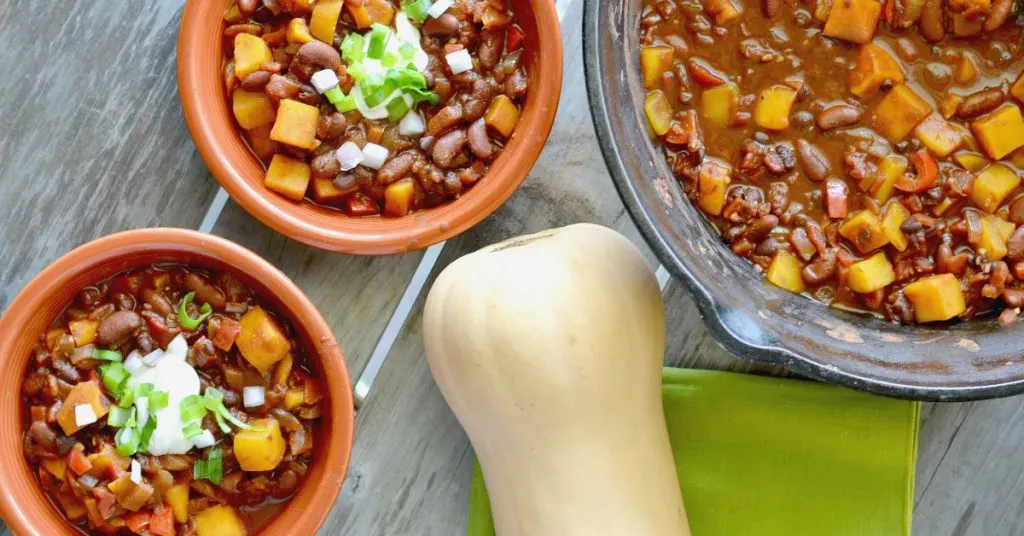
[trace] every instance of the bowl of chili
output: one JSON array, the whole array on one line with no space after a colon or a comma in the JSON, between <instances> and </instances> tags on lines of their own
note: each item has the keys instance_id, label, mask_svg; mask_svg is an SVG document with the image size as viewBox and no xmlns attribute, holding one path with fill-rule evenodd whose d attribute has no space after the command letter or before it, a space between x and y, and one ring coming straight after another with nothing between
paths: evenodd
<instances>
[{"instance_id":1,"label":"bowl of chili","mask_svg":"<svg viewBox=\"0 0 1024 536\"><path fill-rule=\"evenodd\" d=\"M361 0L188 1L184 12L178 47L179 87L185 118L199 151L217 180L245 210L276 231L318 248L353 254L387 254L423 248L461 233L497 209L523 181L537 159L553 123L561 91L562 47L557 14L550 0L490 0L484 2Z\"/></svg>"},{"instance_id":2,"label":"bowl of chili","mask_svg":"<svg viewBox=\"0 0 1024 536\"><path fill-rule=\"evenodd\" d=\"M92 533L210 534L315 532L330 511L345 479L353 437L353 407L343 355L328 325L298 287L277 269L250 251L218 237L182 229L145 229L112 235L81 246L51 264L25 287L0 319L0 347L9 416L0 432L0 449L9 460L0 475L6 493L0 499L0 513L15 533L48 535Z\"/></svg>"},{"instance_id":3,"label":"bowl of chili","mask_svg":"<svg viewBox=\"0 0 1024 536\"><path fill-rule=\"evenodd\" d=\"M637 0L586 4L584 42L589 96L602 151L620 195L650 246L694 299L713 337L731 352L746 359L781 365L804 375L885 395L930 400L965 400L1006 396L1024 392L1024 362L1017 343L1024 236L1024 201L1019 187L1024 161L1024 80L1020 76L1020 28L1010 14L1014 2L998 1L968 12L947 5L871 0L798 4L728 0L706 3Z\"/></svg>"}]
</instances>

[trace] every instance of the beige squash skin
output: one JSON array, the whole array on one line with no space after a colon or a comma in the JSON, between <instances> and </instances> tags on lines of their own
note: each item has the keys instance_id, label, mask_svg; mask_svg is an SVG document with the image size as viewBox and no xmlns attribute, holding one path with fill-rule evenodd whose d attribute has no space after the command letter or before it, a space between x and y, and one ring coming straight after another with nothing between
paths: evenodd
<instances>
[{"instance_id":1,"label":"beige squash skin","mask_svg":"<svg viewBox=\"0 0 1024 536\"><path fill-rule=\"evenodd\" d=\"M499 243L455 261L439 276L427 298L423 328L428 361L438 386L468 435L479 458L492 503L498 536L673 536L689 534L663 414L661 388L665 333L661 295L655 279L638 250L626 238L604 227L584 223Z\"/></svg>"}]
</instances>

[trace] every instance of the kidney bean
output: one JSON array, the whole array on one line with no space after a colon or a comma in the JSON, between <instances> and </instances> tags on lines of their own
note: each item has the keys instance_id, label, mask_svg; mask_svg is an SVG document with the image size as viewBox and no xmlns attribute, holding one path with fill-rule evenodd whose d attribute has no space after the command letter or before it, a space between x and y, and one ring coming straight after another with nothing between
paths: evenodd
<instances>
[{"instance_id":1,"label":"kidney bean","mask_svg":"<svg viewBox=\"0 0 1024 536\"><path fill-rule=\"evenodd\" d=\"M36 444L48 451L52 452L56 450L57 435L47 423L42 421L34 421L30 426L29 431L29 435Z\"/></svg>"},{"instance_id":2,"label":"kidney bean","mask_svg":"<svg viewBox=\"0 0 1024 536\"><path fill-rule=\"evenodd\" d=\"M386 162L377 172L377 182L383 185L387 185L402 179L409 175L412 169L415 160L412 153L406 152L397 155Z\"/></svg>"},{"instance_id":3,"label":"kidney bean","mask_svg":"<svg viewBox=\"0 0 1024 536\"><path fill-rule=\"evenodd\" d=\"M431 18L426 21L422 28L425 35L447 37L456 33L459 28L459 21L457 17L450 13L445 13L437 18Z\"/></svg>"},{"instance_id":4,"label":"kidney bean","mask_svg":"<svg viewBox=\"0 0 1024 536\"><path fill-rule=\"evenodd\" d=\"M339 51L332 46L319 40L315 39L302 45L296 53L296 59L309 64L317 65L326 69L337 70L341 63L341 57Z\"/></svg>"},{"instance_id":5,"label":"kidney bean","mask_svg":"<svg viewBox=\"0 0 1024 536\"><path fill-rule=\"evenodd\" d=\"M1004 309L1000 315L998 319L1001 326L1007 326L1011 325L1016 322L1019 315L1018 311L1015 309Z\"/></svg>"},{"instance_id":6,"label":"kidney bean","mask_svg":"<svg viewBox=\"0 0 1024 536\"><path fill-rule=\"evenodd\" d=\"M1024 224L1024 196L1020 196L1011 203L1009 207L1009 212L1008 216L1009 220L1018 225Z\"/></svg>"},{"instance_id":7,"label":"kidney bean","mask_svg":"<svg viewBox=\"0 0 1024 536\"><path fill-rule=\"evenodd\" d=\"M763 0L762 7L764 14L767 18L773 18L778 15L782 5L782 0Z\"/></svg>"},{"instance_id":8,"label":"kidney bean","mask_svg":"<svg viewBox=\"0 0 1024 536\"><path fill-rule=\"evenodd\" d=\"M860 109L852 105L846 104L840 104L828 108L819 113L816 118L816 123L819 128L825 131L852 125L860 121L862 117L862 113Z\"/></svg>"},{"instance_id":9,"label":"kidney bean","mask_svg":"<svg viewBox=\"0 0 1024 536\"><path fill-rule=\"evenodd\" d=\"M928 40L933 42L942 40L945 35L943 0L926 0L923 7L919 21L919 28L922 35Z\"/></svg>"},{"instance_id":10,"label":"kidney bean","mask_svg":"<svg viewBox=\"0 0 1024 536\"><path fill-rule=\"evenodd\" d=\"M1012 308L1019 308L1024 307L1024 289L1004 289L1002 293L1003 298L1008 306Z\"/></svg>"},{"instance_id":11,"label":"kidney bean","mask_svg":"<svg viewBox=\"0 0 1024 536\"><path fill-rule=\"evenodd\" d=\"M314 177L322 179L332 179L338 175L341 171L340 164L335 156L333 150L317 155L311 162L311 167Z\"/></svg>"},{"instance_id":12,"label":"kidney bean","mask_svg":"<svg viewBox=\"0 0 1024 536\"><path fill-rule=\"evenodd\" d=\"M1024 227L1018 227L1008 240L1007 245L1008 252L1007 254L1010 260L1015 262L1024 259Z\"/></svg>"},{"instance_id":13,"label":"kidney bean","mask_svg":"<svg viewBox=\"0 0 1024 536\"><path fill-rule=\"evenodd\" d=\"M805 282L812 285L819 285L823 283L833 276L836 270L838 261L836 252L833 248L822 253L812 262L805 266L801 272L801 275Z\"/></svg>"},{"instance_id":14,"label":"kidney bean","mask_svg":"<svg viewBox=\"0 0 1024 536\"><path fill-rule=\"evenodd\" d=\"M963 119L971 119L977 117L994 110L1002 104L1005 100L1005 96L1001 88L995 87L990 87L972 94L964 98L957 109L957 116Z\"/></svg>"},{"instance_id":15,"label":"kidney bean","mask_svg":"<svg viewBox=\"0 0 1024 536\"><path fill-rule=\"evenodd\" d=\"M273 74L267 71L259 70L250 74L241 80L240 86L247 91L255 91L263 89L267 84Z\"/></svg>"},{"instance_id":16,"label":"kidney bean","mask_svg":"<svg viewBox=\"0 0 1024 536\"><path fill-rule=\"evenodd\" d=\"M129 336L141 327L141 318L137 313L130 311L117 311L104 319L100 322L97 331L97 340L102 344L109 345L123 340Z\"/></svg>"},{"instance_id":17,"label":"kidney bean","mask_svg":"<svg viewBox=\"0 0 1024 536\"><path fill-rule=\"evenodd\" d=\"M320 98L319 94L312 85L306 84L301 84L299 93L295 99L299 101L311 106L317 106Z\"/></svg>"},{"instance_id":18,"label":"kidney bean","mask_svg":"<svg viewBox=\"0 0 1024 536\"><path fill-rule=\"evenodd\" d=\"M238 35L244 33L259 36L262 32L262 27L258 24L244 23L246 24L237 24L229 26L225 29L223 33L225 37L233 38Z\"/></svg>"},{"instance_id":19,"label":"kidney bean","mask_svg":"<svg viewBox=\"0 0 1024 536\"><path fill-rule=\"evenodd\" d=\"M261 4L259 0L238 0L237 3L238 8L241 13L246 16L251 16L259 8Z\"/></svg>"},{"instance_id":20,"label":"kidney bean","mask_svg":"<svg viewBox=\"0 0 1024 536\"><path fill-rule=\"evenodd\" d=\"M317 131L316 137L322 141L336 141L344 134L347 127L347 121L343 113L336 112L328 114L321 114L318 120Z\"/></svg>"},{"instance_id":21,"label":"kidney bean","mask_svg":"<svg viewBox=\"0 0 1024 536\"><path fill-rule=\"evenodd\" d=\"M779 223L778 217L772 214L768 214L757 219L749 223L746 228L745 237L752 241L758 241L769 235Z\"/></svg>"},{"instance_id":22,"label":"kidney bean","mask_svg":"<svg viewBox=\"0 0 1024 536\"><path fill-rule=\"evenodd\" d=\"M463 108L457 103L453 103L443 108L428 121L427 132L427 136L435 137L458 124L463 119Z\"/></svg>"},{"instance_id":23,"label":"kidney bean","mask_svg":"<svg viewBox=\"0 0 1024 536\"><path fill-rule=\"evenodd\" d=\"M1005 24L1013 10L1014 0L995 0L985 21L984 30L991 32L1001 27Z\"/></svg>"},{"instance_id":24,"label":"kidney bean","mask_svg":"<svg viewBox=\"0 0 1024 536\"><path fill-rule=\"evenodd\" d=\"M184 287L195 294L194 302L198 304L208 304L215 310L222 311L226 304L226 299L224 293L204 277L198 274L189 272L185 275L183 283Z\"/></svg>"},{"instance_id":25,"label":"kidney bean","mask_svg":"<svg viewBox=\"0 0 1024 536\"><path fill-rule=\"evenodd\" d=\"M266 93L270 96L280 100L293 98L298 95L301 88L301 84L292 78L276 74L272 74L265 88Z\"/></svg>"},{"instance_id":26,"label":"kidney bean","mask_svg":"<svg viewBox=\"0 0 1024 536\"><path fill-rule=\"evenodd\" d=\"M467 121L474 121L482 117L486 112L491 102L497 91L490 81L482 79L474 82L471 93L465 97L463 105L464 119Z\"/></svg>"},{"instance_id":27,"label":"kidney bean","mask_svg":"<svg viewBox=\"0 0 1024 536\"><path fill-rule=\"evenodd\" d=\"M831 169L831 165L826 155L815 145L803 139L798 139L796 142L796 148L803 169L808 178L815 182L821 182L827 177Z\"/></svg>"},{"instance_id":28,"label":"kidney bean","mask_svg":"<svg viewBox=\"0 0 1024 536\"><path fill-rule=\"evenodd\" d=\"M477 158L484 161L489 161L494 155L494 149L488 134L486 123L482 117L473 123L469 128L467 133L470 149Z\"/></svg>"},{"instance_id":29,"label":"kidney bean","mask_svg":"<svg viewBox=\"0 0 1024 536\"><path fill-rule=\"evenodd\" d=\"M504 43L504 32L490 31L483 31L480 35L480 41L477 50L477 57L479 58L481 67L488 71L492 70L498 63L502 55Z\"/></svg>"},{"instance_id":30,"label":"kidney bean","mask_svg":"<svg viewBox=\"0 0 1024 536\"><path fill-rule=\"evenodd\" d=\"M446 169L452 169L457 161L457 157L461 154L467 143L467 136L464 130L459 129L448 133L438 139L433 148L432 155L435 164L440 167Z\"/></svg>"},{"instance_id":31,"label":"kidney bean","mask_svg":"<svg viewBox=\"0 0 1024 536\"><path fill-rule=\"evenodd\" d=\"M528 80L524 71L520 69L516 69L505 81L504 88L505 93L510 99L517 100L525 96L528 88Z\"/></svg>"},{"instance_id":32,"label":"kidney bean","mask_svg":"<svg viewBox=\"0 0 1024 536\"><path fill-rule=\"evenodd\" d=\"M757 255L768 257L773 257L779 250L784 248L783 244L771 236L770 236L760 241L754 251Z\"/></svg>"}]
</instances>

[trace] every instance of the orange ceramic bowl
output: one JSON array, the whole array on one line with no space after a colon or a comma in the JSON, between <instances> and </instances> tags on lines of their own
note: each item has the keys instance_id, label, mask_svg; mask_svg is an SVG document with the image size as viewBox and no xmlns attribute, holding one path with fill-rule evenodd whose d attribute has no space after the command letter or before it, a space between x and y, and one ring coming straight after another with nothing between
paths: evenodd
<instances>
[{"instance_id":1,"label":"orange ceramic bowl","mask_svg":"<svg viewBox=\"0 0 1024 536\"><path fill-rule=\"evenodd\" d=\"M295 203L269 190L263 185L264 167L247 146L228 108L222 74L222 47L223 15L232 0L188 0L184 11L178 45L178 82L185 118L200 153L217 180L244 209L268 226L289 237L319 248L343 253L366 254L388 254L420 249L455 236L481 221L507 200L531 170L549 135L559 103L562 79L562 43L558 19L553 0L511 0L511 5L526 36L523 60L528 73L529 91L520 121L511 140L485 176L462 197L448 204L399 218L352 218L340 212L323 208L306 201Z\"/></svg>"},{"instance_id":2,"label":"orange ceramic bowl","mask_svg":"<svg viewBox=\"0 0 1024 536\"><path fill-rule=\"evenodd\" d=\"M341 489L347 469L353 438L353 405L349 381L341 351L328 325L300 289L284 274L252 252L224 239L198 232L179 229L146 229L112 235L81 246L50 265L23 289L0 320L0 392L7 393L0 400L0 454L6 462L0 465L0 513L16 535L53 536L80 534L48 499L22 454L22 438L25 422L21 386L36 340L82 288L133 268L155 263L176 263L229 272L235 275L291 323L327 387L327 403L316 440L313 463L293 498L261 533L267 535L314 534L331 509Z\"/></svg>"}]
</instances>

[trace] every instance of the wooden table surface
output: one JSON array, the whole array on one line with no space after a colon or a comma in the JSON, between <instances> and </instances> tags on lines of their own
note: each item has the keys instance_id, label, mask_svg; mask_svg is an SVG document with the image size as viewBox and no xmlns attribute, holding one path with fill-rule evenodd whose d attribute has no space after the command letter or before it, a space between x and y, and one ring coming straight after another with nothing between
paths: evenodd
<instances>
[{"instance_id":1,"label":"wooden table surface","mask_svg":"<svg viewBox=\"0 0 1024 536\"><path fill-rule=\"evenodd\" d=\"M29 280L54 259L86 241L117 231L152 226L200 228L234 240L272 261L300 285L321 310L344 348L349 371L364 401L357 415L355 444L348 481L321 534L386 535L456 535L464 532L473 455L468 440L436 389L424 360L420 329L423 290L444 266L465 253L512 236L576 222L597 222L619 230L642 246L654 269L658 263L644 246L611 184L595 139L585 93L581 51L582 0L558 0L565 41L565 84L557 121L545 151L525 184L498 212L462 236L424 252L374 258L335 255L316 250L277 235L245 213L220 190L197 153L183 120L176 87L175 53L183 0L134 0L129 10L124 2L88 0L3 0L0 4L0 232L0 312ZM994 401L926 406L923 417L915 499L914 533L926 536L1016 536L1024 532L1024 397ZM672 365L776 373L732 358L709 337L692 302L677 284L668 281L665 296L670 334L666 362Z\"/></svg>"}]
</instances>

